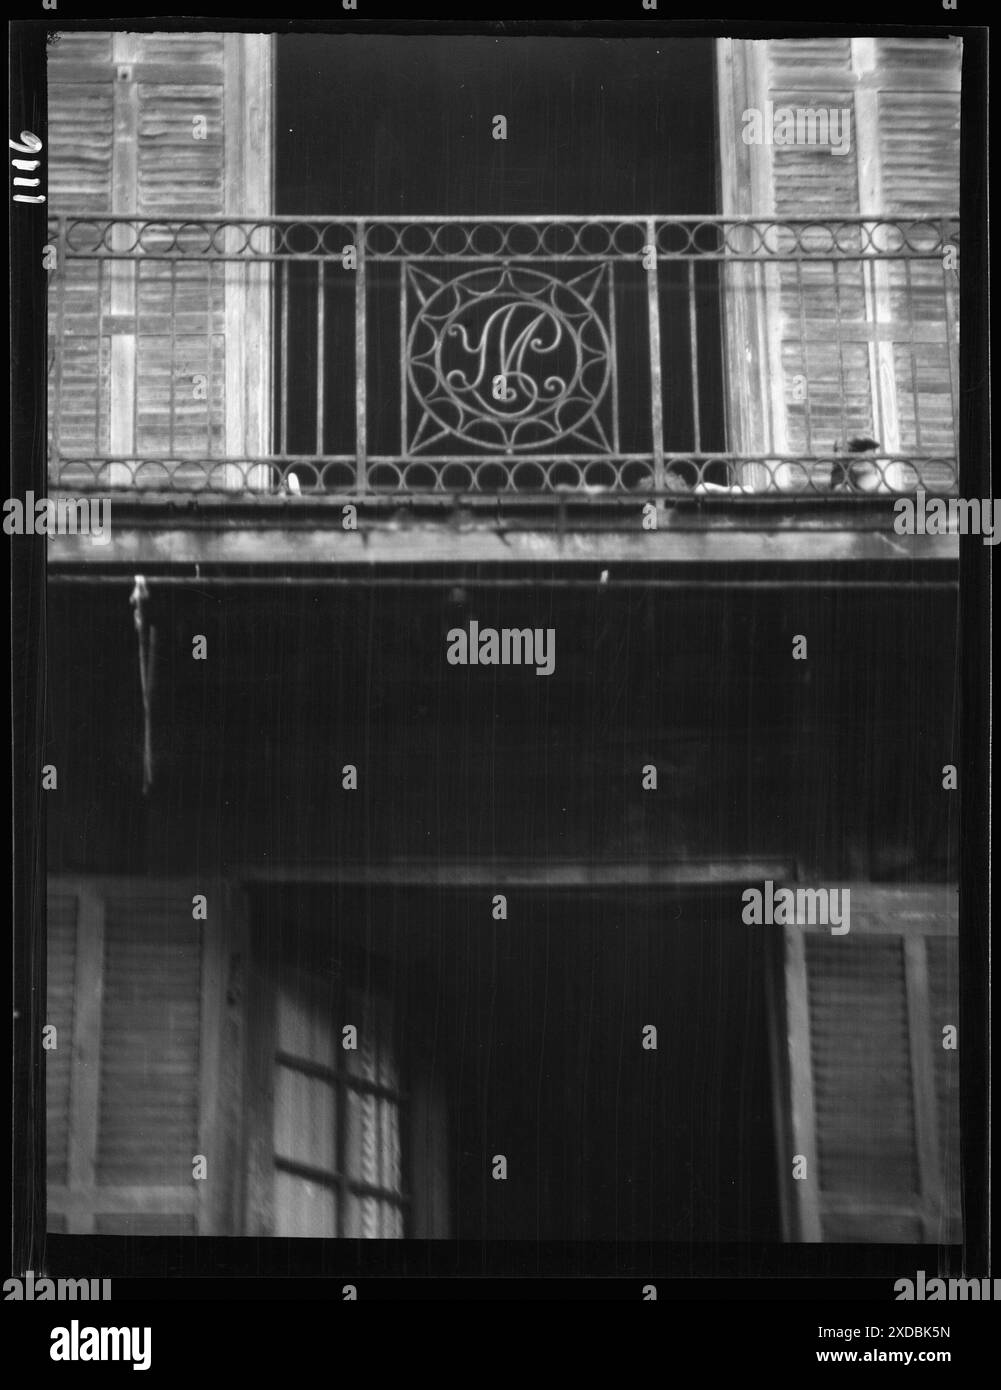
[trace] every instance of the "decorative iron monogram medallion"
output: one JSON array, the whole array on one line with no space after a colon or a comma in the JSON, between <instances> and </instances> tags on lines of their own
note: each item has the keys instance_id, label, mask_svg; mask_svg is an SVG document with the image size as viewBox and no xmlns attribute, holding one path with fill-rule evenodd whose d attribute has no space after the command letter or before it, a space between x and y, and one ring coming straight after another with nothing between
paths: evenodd
<instances>
[{"instance_id":1,"label":"decorative iron monogram medallion","mask_svg":"<svg viewBox=\"0 0 1001 1390\"><path fill-rule=\"evenodd\" d=\"M607 272L602 265L566 282L536 270L503 264L467 273L446 281L410 266L408 278L421 304L410 330L407 355L408 381L423 410L410 441L410 452L426 449L447 436L480 448L509 452L544 449L563 439L589 449L608 451L609 445L598 411L612 378L609 336L593 302Z\"/></svg>"}]
</instances>

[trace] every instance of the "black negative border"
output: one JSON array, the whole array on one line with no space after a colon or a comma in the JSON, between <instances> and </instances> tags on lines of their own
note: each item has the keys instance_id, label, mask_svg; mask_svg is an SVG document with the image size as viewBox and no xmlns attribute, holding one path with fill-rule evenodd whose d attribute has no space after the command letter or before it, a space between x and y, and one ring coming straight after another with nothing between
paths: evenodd
<instances>
[{"instance_id":1,"label":"black negative border","mask_svg":"<svg viewBox=\"0 0 1001 1390\"><path fill-rule=\"evenodd\" d=\"M963 911L961 1011L965 1068L961 1091L966 1252L914 1246L636 1247L578 1244L523 1247L497 1241L460 1250L455 1242L393 1243L393 1250L349 1248L363 1243L208 1238L164 1239L44 1236L44 1063L40 1045L45 993L45 811L40 774L45 758L45 539L20 537L11 546L12 759L13 858L12 1029L12 1272L43 1268L77 1277L92 1273L139 1280L145 1297L202 1297L190 1280L223 1276L227 1296L278 1297L274 1286L252 1295L247 1279L283 1275L281 1288L291 1296L304 1296L295 1274L320 1282L354 1272L359 1279L425 1275L426 1296L446 1296L453 1279L489 1273L520 1279L601 1277L714 1276L726 1283L737 1266L777 1281L739 1295L791 1297L786 1275L803 1281L804 1298L879 1296L870 1279L887 1277L921 1267L980 1275L989 1269L988 969L989 920L990 548L966 537L960 548L960 634L962 827L961 884ZM110 20L128 20L128 29L358 32L512 35L805 37L892 33L931 37L944 30L964 38L962 186L961 373L962 377L961 476L964 496L990 496L986 186L987 30L955 24L952 12L931 10L928 24L905 26L873 18L873 4L859 5L859 18L828 25L749 18L665 22L657 18L575 21L395 19L385 5L364 0L364 17L334 11L331 20L147 17L128 5L74 6L72 14L58 12L10 23L10 131L32 130L45 141L45 32L116 27ZM11 496L45 492L46 328L41 250L45 239L45 206L10 205L11 335ZM688 1297L735 1296L700 1280Z\"/></svg>"}]
</instances>

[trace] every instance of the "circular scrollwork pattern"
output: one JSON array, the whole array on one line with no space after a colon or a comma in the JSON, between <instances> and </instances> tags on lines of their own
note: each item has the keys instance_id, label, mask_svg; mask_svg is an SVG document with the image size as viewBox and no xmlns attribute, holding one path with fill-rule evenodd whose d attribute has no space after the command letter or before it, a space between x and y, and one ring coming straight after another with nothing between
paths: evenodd
<instances>
[{"instance_id":1,"label":"circular scrollwork pattern","mask_svg":"<svg viewBox=\"0 0 1001 1390\"><path fill-rule=\"evenodd\" d=\"M506 265L469 272L444 282L422 272L411 281L422 303L413 321L408 344L409 383L424 412L410 446L422 449L444 434L474 446L509 451L538 450L570 438L596 448L607 445L596 413L609 388L611 371L609 337L593 302L605 269L590 270L569 283L539 271Z\"/></svg>"}]
</instances>

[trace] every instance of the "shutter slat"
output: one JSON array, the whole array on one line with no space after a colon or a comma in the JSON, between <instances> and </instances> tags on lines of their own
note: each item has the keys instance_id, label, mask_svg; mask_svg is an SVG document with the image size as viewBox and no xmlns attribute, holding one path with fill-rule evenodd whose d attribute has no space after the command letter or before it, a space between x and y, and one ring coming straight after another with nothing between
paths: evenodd
<instances>
[{"instance_id":1,"label":"shutter slat","mask_svg":"<svg viewBox=\"0 0 1001 1390\"><path fill-rule=\"evenodd\" d=\"M851 70L851 42L850 38L823 39L774 40L770 41L770 57L773 73L778 85L792 85L799 79L804 69L822 69L849 74Z\"/></svg>"},{"instance_id":2,"label":"shutter slat","mask_svg":"<svg viewBox=\"0 0 1001 1390\"><path fill-rule=\"evenodd\" d=\"M190 34L163 34L145 36L142 61L152 64L178 65L199 67L210 66L221 68L223 60L224 36L218 33Z\"/></svg>"},{"instance_id":3,"label":"shutter slat","mask_svg":"<svg viewBox=\"0 0 1001 1390\"><path fill-rule=\"evenodd\" d=\"M81 33L63 32L47 50L47 64L50 77L61 75L64 70L71 72L83 65L100 65L111 63L113 35L108 32L93 32Z\"/></svg>"}]
</instances>

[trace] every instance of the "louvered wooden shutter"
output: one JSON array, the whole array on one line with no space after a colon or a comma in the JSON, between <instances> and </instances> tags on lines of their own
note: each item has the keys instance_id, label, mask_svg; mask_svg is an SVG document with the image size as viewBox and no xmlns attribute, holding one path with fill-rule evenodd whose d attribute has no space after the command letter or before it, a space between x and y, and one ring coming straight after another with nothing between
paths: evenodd
<instances>
[{"instance_id":1,"label":"louvered wooden shutter","mask_svg":"<svg viewBox=\"0 0 1001 1390\"><path fill-rule=\"evenodd\" d=\"M956 279L936 261L876 262L807 265L782 271L781 336L788 441L792 451L822 452L854 435L874 435L888 452L956 453L956 433L953 408L958 381ZM830 218L840 213L916 217L958 212L960 44L955 40L912 41L839 39L807 42L777 41L770 43L769 96L777 106L847 108L852 114L853 153L837 157L821 146L774 146L772 152L774 207L778 216ZM930 487L948 484L949 470L933 464L921 477ZM806 398L798 403L790 386L798 374L806 382ZM937 242L935 229L912 238L914 249Z\"/></svg>"},{"instance_id":2,"label":"louvered wooden shutter","mask_svg":"<svg viewBox=\"0 0 1001 1390\"><path fill-rule=\"evenodd\" d=\"M191 1180L192 1160L198 1149L198 1123L200 1043L201 932L199 924L191 919L190 899L139 894L111 897L106 904L104 931L104 973L96 1163L95 1230L137 1234L175 1230L192 1234L195 1229L195 1188ZM160 1209L140 1212L118 1212L104 1194L108 1188L142 1192L143 1203Z\"/></svg>"},{"instance_id":3,"label":"louvered wooden shutter","mask_svg":"<svg viewBox=\"0 0 1001 1390\"><path fill-rule=\"evenodd\" d=\"M210 458L224 453L225 396L224 267L210 262L140 261L136 290L136 448L139 455ZM135 70L136 212L151 217L220 217L224 211L224 100L223 35L150 35L142 40ZM181 486L198 486L204 470L182 468L174 480ZM151 485L159 470L148 469Z\"/></svg>"},{"instance_id":4,"label":"louvered wooden shutter","mask_svg":"<svg viewBox=\"0 0 1001 1390\"><path fill-rule=\"evenodd\" d=\"M47 1183L50 1194L57 1190L65 1190L68 1185L71 1077L75 1020L78 913L78 896L71 892L53 890L48 893L47 929L47 1001L45 1017L46 1026L55 1029L49 1040L54 1046L45 1050L47 1159ZM66 1214L50 1210L48 1228L53 1231L65 1231Z\"/></svg>"},{"instance_id":5,"label":"louvered wooden shutter","mask_svg":"<svg viewBox=\"0 0 1001 1390\"><path fill-rule=\"evenodd\" d=\"M957 283L937 260L888 263L866 258L835 262L819 258L758 268L758 279L735 267L727 309L732 412L741 449L824 455L854 436L875 436L888 452L955 455L958 376ZM845 216L921 216L958 213L960 43L954 39L910 41L838 38L725 43L722 141L739 146L742 109L832 109L851 112L851 153L837 156L821 144L755 146L723 160L723 212L762 218L815 218L819 228ZM922 464L922 478L929 486L948 487L950 468ZM763 414L742 404L741 396L764 390L769 405ZM861 252L862 238L846 229L838 235L841 250ZM912 236L913 249L937 245L937 228ZM820 230L804 234L806 246L829 247L829 237ZM904 468L890 478L897 486L911 486L918 475ZM756 334L747 332L758 312L764 321ZM817 478L825 481L830 469L824 464Z\"/></svg>"},{"instance_id":6,"label":"louvered wooden shutter","mask_svg":"<svg viewBox=\"0 0 1001 1390\"><path fill-rule=\"evenodd\" d=\"M958 1052L943 1047L945 1027L958 1023L955 895L940 889L883 889L854 884L851 890L851 931L836 937L826 927L790 926L785 929L785 971L792 1152L781 1154L782 1180L798 1213L798 1238L836 1242L948 1243L959 1239ZM806 1177L790 1178L796 1156L806 1160Z\"/></svg>"},{"instance_id":7,"label":"louvered wooden shutter","mask_svg":"<svg viewBox=\"0 0 1001 1390\"><path fill-rule=\"evenodd\" d=\"M199 889L209 900L209 921L192 920L192 887L183 883L54 880L49 887L48 936L48 1015L58 1028L59 1049L47 1055L48 1195L51 1229L119 1234L163 1234L217 1231L228 1205L233 1160L222 1139L220 1090L225 1050L223 984L232 896L217 887ZM207 1178L194 1179L192 1163L198 1154L207 1160Z\"/></svg>"},{"instance_id":8,"label":"louvered wooden shutter","mask_svg":"<svg viewBox=\"0 0 1001 1390\"><path fill-rule=\"evenodd\" d=\"M189 258L155 259L172 241L169 232L145 230L138 260L71 260L54 273L50 292L51 374L50 448L56 457L83 455L79 462L64 462L58 477L66 488L93 480L105 486L197 488L242 483L244 473L212 460L266 450L267 277L203 256L210 237L193 226L182 234ZM53 48L49 68L51 212L99 214L189 220L270 212L270 128L267 88L244 101L247 86L269 72L267 36L210 34L64 35ZM110 233L115 250L135 248L135 231L125 226ZM94 250L96 235L82 227L73 235L76 246ZM75 117L81 102L85 120L82 130ZM124 461L100 464L109 452ZM251 311L254 333L246 336Z\"/></svg>"},{"instance_id":9,"label":"louvered wooden shutter","mask_svg":"<svg viewBox=\"0 0 1001 1390\"><path fill-rule=\"evenodd\" d=\"M93 475L94 459L109 451L110 354L101 324L108 311L108 281L100 261L92 260L58 265L49 278L49 349L50 377L49 454L55 482L60 454L91 456L85 462L64 465L61 482L69 491L99 480ZM112 209L114 102L112 34L61 34L48 50L48 172L49 206L52 213L73 212L108 216Z\"/></svg>"},{"instance_id":10,"label":"louvered wooden shutter","mask_svg":"<svg viewBox=\"0 0 1001 1390\"><path fill-rule=\"evenodd\" d=\"M824 453L853 435L872 435L876 428L872 413L863 271L856 262L830 262L819 259L781 265L778 273L779 289L770 311L778 317L782 395L780 416L786 426L778 447L794 454ZM853 215L859 212L858 169L854 151L847 155L833 155L829 147L818 145L774 145L765 151L771 165L772 203L771 211L780 218L816 217L822 223L842 214ZM855 112L851 38L769 42L766 98L775 108L825 108ZM823 232L811 239L822 245Z\"/></svg>"},{"instance_id":11,"label":"louvered wooden shutter","mask_svg":"<svg viewBox=\"0 0 1001 1390\"><path fill-rule=\"evenodd\" d=\"M933 43L903 39L878 40L880 68L875 96L875 144L872 194L888 215L923 217L931 211L959 213L960 100L961 39L949 38ZM958 394L958 278L935 262L895 262L886 269L886 317L900 328L886 349L900 449L955 454L959 425L954 413ZM940 470L925 471L928 485L942 486L946 479Z\"/></svg>"}]
</instances>

